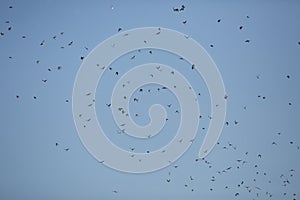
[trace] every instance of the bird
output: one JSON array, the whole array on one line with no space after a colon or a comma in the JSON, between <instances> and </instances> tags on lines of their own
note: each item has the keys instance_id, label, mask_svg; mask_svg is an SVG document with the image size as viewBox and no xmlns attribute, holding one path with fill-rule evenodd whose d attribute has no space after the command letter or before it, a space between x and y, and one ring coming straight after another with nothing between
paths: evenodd
<instances>
[{"instance_id":1,"label":"bird","mask_svg":"<svg viewBox=\"0 0 300 200\"><path fill-rule=\"evenodd\" d=\"M240 26L239 29L242 30L243 28L243 26Z\"/></svg>"},{"instance_id":2,"label":"bird","mask_svg":"<svg viewBox=\"0 0 300 200\"><path fill-rule=\"evenodd\" d=\"M132 151L134 151L136 149L133 147L128 148Z\"/></svg>"},{"instance_id":3,"label":"bird","mask_svg":"<svg viewBox=\"0 0 300 200\"><path fill-rule=\"evenodd\" d=\"M258 154L258 158L261 158L263 156L260 154Z\"/></svg>"},{"instance_id":4,"label":"bird","mask_svg":"<svg viewBox=\"0 0 300 200\"><path fill-rule=\"evenodd\" d=\"M47 79L42 79L42 80L45 84L47 81Z\"/></svg>"},{"instance_id":5,"label":"bird","mask_svg":"<svg viewBox=\"0 0 300 200\"><path fill-rule=\"evenodd\" d=\"M68 148L63 149L66 151L67 151L71 150Z\"/></svg>"},{"instance_id":6,"label":"bird","mask_svg":"<svg viewBox=\"0 0 300 200\"><path fill-rule=\"evenodd\" d=\"M175 12L179 12L179 9L177 8L173 8L174 13Z\"/></svg>"},{"instance_id":7,"label":"bird","mask_svg":"<svg viewBox=\"0 0 300 200\"><path fill-rule=\"evenodd\" d=\"M122 29L123 28L118 28L118 32L120 32Z\"/></svg>"},{"instance_id":8,"label":"bird","mask_svg":"<svg viewBox=\"0 0 300 200\"><path fill-rule=\"evenodd\" d=\"M245 42L246 43L250 43L250 39L246 39Z\"/></svg>"},{"instance_id":9,"label":"bird","mask_svg":"<svg viewBox=\"0 0 300 200\"><path fill-rule=\"evenodd\" d=\"M180 7L179 11L184 11L185 7L185 5L181 5L181 9Z\"/></svg>"},{"instance_id":10,"label":"bird","mask_svg":"<svg viewBox=\"0 0 300 200\"><path fill-rule=\"evenodd\" d=\"M68 46L71 46L73 43L73 41L70 41L68 44Z\"/></svg>"},{"instance_id":11,"label":"bird","mask_svg":"<svg viewBox=\"0 0 300 200\"><path fill-rule=\"evenodd\" d=\"M186 24L187 22L187 20L185 20L181 23Z\"/></svg>"}]
</instances>

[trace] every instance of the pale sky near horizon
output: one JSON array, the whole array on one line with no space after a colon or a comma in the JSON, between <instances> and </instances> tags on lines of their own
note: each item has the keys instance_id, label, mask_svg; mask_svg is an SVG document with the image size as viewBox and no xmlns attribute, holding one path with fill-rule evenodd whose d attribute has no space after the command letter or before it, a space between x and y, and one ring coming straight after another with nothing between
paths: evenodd
<instances>
[{"instance_id":1,"label":"pale sky near horizon","mask_svg":"<svg viewBox=\"0 0 300 200\"><path fill-rule=\"evenodd\" d=\"M300 1L293 0L255 1L174 1L144 1L132 0L124 1L108 0L74 1L0 0L0 89L1 93L0 138L0 199L16 200L21 199L157 199L168 198L176 200L185 198L193 200L200 199L299 199L300 169L299 155L300 139L299 127L300 101L299 89L300 81ZM137 124L146 125L149 121L147 111L152 104L159 103L167 107L169 121L162 132L156 137L150 140L138 140L118 133L110 109L106 104L110 102L111 91L118 80L131 67L149 62L160 62L172 66L188 79L198 95L200 109L202 116L197 137L187 152L173 164L161 170L145 174L131 174L119 172L101 164L89 154L79 139L75 126L72 113L72 91L77 72L82 62L81 57L85 57L101 42L117 33L139 27L162 27L176 30L190 36L205 48L216 64L222 76L228 96L226 121L230 124L224 126L219 142L205 160L195 161L209 123L210 107L209 94L202 78L196 75L175 55L159 50L152 49L150 55L149 50L135 51L120 57L104 75L98 86L96 96L97 116L111 140L118 146L128 151L133 147L137 153L156 149L166 144L174 135L180 120L179 105L174 95L167 90L156 91L158 85L146 85L142 93L137 91L133 96L138 98L139 102L131 102L130 107ZM181 4L185 6L184 11L176 12L172 8L181 8Z\"/></svg>"}]
</instances>

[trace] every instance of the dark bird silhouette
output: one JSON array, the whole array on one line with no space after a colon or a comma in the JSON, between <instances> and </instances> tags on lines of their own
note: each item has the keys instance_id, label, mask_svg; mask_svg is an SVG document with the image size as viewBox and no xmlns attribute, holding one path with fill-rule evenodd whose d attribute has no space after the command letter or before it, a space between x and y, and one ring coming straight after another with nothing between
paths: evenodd
<instances>
[{"instance_id":1,"label":"dark bird silhouette","mask_svg":"<svg viewBox=\"0 0 300 200\"><path fill-rule=\"evenodd\" d=\"M260 154L258 154L258 158L261 158L263 156Z\"/></svg>"},{"instance_id":2,"label":"dark bird silhouette","mask_svg":"<svg viewBox=\"0 0 300 200\"><path fill-rule=\"evenodd\" d=\"M120 32L122 29L123 28L118 28L118 32Z\"/></svg>"},{"instance_id":3,"label":"dark bird silhouette","mask_svg":"<svg viewBox=\"0 0 300 200\"><path fill-rule=\"evenodd\" d=\"M250 43L250 39L246 39L245 42L246 43Z\"/></svg>"},{"instance_id":4,"label":"dark bird silhouette","mask_svg":"<svg viewBox=\"0 0 300 200\"><path fill-rule=\"evenodd\" d=\"M181 5L181 7L179 11L184 11L185 7L185 5Z\"/></svg>"},{"instance_id":5,"label":"dark bird silhouette","mask_svg":"<svg viewBox=\"0 0 300 200\"><path fill-rule=\"evenodd\" d=\"M187 22L187 20L185 20L181 23L186 24Z\"/></svg>"}]
</instances>

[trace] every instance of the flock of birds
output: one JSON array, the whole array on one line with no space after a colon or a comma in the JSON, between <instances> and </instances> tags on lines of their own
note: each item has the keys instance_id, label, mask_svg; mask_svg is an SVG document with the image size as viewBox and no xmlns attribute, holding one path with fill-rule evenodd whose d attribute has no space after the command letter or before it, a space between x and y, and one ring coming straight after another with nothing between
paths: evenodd
<instances>
[{"instance_id":1,"label":"flock of birds","mask_svg":"<svg viewBox=\"0 0 300 200\"><path fill-rule=\"evenodd\" d=\"M229 166L223 169L217 169L211 177L209 181L212 185L222 176L235 170L239 170L247 166L251 165L255 171L255 175L252 181L246 180L242 180L234 186L232 185L225 185L223 189L228 190L233 188L238 189L231 194L235 198L239 197L242 191L245 191L252 195L253 199L264 199L273 197L273 193L260 186L255 184L261 176L265 177L271 185L273 177L268 176L267 172L260 169L260 165L251 163L248 158L252 151L247 151L242 158L237 159L234 165ZM288 188L292 181L290 180L294 177L296 169L291 169L284 173L278 175L283 188ZM187 176L187 182L181 185L191 192L196 192L197 188L192 183L198 179L191 174ZM218 141L217 146L224 151L238 151L239 146L229 142L226 144L222 144ZM179 165L172 165L165 179L166 184L170 184L175 181L172 177L173 171L181 167ZM0 29L0 39L2 39L12 31L13 27L10 21L6 20L4 23L8 25L6 31ZM196 158L193 162L202 164L210 168L218 168L212 162L206 159L200 159ZM174 13L180 13L185 11L186 7L185 5L180 6L171 8ZM50 73L55 70L60 72L63 68L63 66L57 66L52 68L50 67L46 69ZM296 192L290 194L287 192L283 192L282 197L288 196L295 200L297 196ZM64 49L73 45L74 41L70 40L68 43L60 45L60 49ZM64 32L62 32L52 36L51 40L58 40L59 38L64 36ZM228 121L225 122L225 127L232 125L236 126L240 123L236 120L232 122ZM41 46L46 46L48 39L44 39L38 44ZM259 160L263 159L264 154L257 154L255 159ZM294 141L290 141L289 144L296 146L297 151L300 147ZM259 94L256 98L266 100L267 97ZM278 141L273 141L269 144L272 146L278 146ZM41 81L44 85L48 83L48 79L43 78ZM244 29L244 25L240 25L237 29L242 31ZM22 98L19 94L15 94L15 98L19 100ZM283 137L281 131L275 134L279 137ZM62 148L67 152L71 150L69 147ZM222 23L222 18L216 20L216 23ZM38 59L34 62L39 65L42 62ZM34 100L38 99L38 95L32 95ZM134 102L139 103L139 98L134 98ZM27 35L21 35L21 39L26 39ZM250 39L245 39L244 43L250 43ZM214 192L215 190L212 186L208 191ZM54 146L58 147L61 145L57 141ZM118 194L119 190L113 190L112 193ZM189 22L185 20L181 23L185 25ZM121 27L117 29L117 32L123 31ZM84 59L84 56L79 56L80 61ZM109 9L113 10L115 6L111 5ZM286 75L286 79L290 79L291 75ZM256 79L261 79L260 75L256 75ZM114 75L120 75L117 70ZM287 104L292 107L292 101ZM107 103L106 106L110 107L111 103ZM130 150L134 151L135 147L131 147ZM88 47L84 47L84 50L88 51ZM131 56L131 60L135 59L135 56ZM13 6L9 6L8 9L13 9ZM166 88L157 88L157 90L164 89L168 89ZM68 103L70 99L66 99L65 102ZM246 110L248 106L244 106L243 109ZM215 47L211 43L210 48ZM13 59L13 56L9 56L9 59ZM178 110L176 110L176 114L180 114ZM300 41L297 41L298 45L300 45ZM152 54L151 49L148 53ZM249 19L250 15L245 17ZM141 88L139 92L143 92ZM171 104L167 106L171 108ZM227 96L223 98L227 98Z\"/></svg>"}]
</instances>

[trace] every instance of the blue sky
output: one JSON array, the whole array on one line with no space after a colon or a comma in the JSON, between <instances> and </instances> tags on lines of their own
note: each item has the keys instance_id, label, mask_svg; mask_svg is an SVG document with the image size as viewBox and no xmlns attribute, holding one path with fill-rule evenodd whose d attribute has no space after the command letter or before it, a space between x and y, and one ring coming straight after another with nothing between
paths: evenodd
<instances>
[{"instance_id":1,"label":"blue sky","mask_svg":"<svg viewBox=\"0 0 300 200\"><path fill-rule=\"evenodd\" d=\"M1 124L0 129L0 199L142 199L164 198L179 199L185 198L192 199L289 199L298 198L300 164L298 160L300 152L300 140L298 119L300 98L298 86L300 85L300 52L299 1L212 1L70 1L10 1L2 0L0 4L0 49ZM196 92L202 93L198 96L201 114L203 113L196 139L188 151L172 165L156 172L138 175L119 172L102 165L89 154L79 139L75 126L72 113L72 91L77 72L82 62L81 57L86 57L94 47L109 37L117 33L120 27L124 31L134 28L150 26L170 28L189 35L206 49L220 70L228 95L226 120L230 126L225 126L218 144L205 160L195 161L209 123L210 105L209 94L202 78L181 67L183 63L174 55L159 50L132 52L121 57L113 65L113 70L106 72L97 88L96 103L99 121L109 133L108 137L116 144L126 150L134 146L137 151L154 150L167 143L178 126L180 118L175 112L179 105L175 97L171 92L135 93L141 101L137 104L130 104L133 113L140 113L135 119L138 124L148 124L147 110L153 103L172 104L171 108L167 110L170 121L159 135L151 141L138 140L114 133L117 131L110 110L106 105L109 101L113 86L122 75L133 66L149 62L160 62L172 66L180 71L189 80ZM183 3L186 9L182 12L174 12L173 8L180 8ZM158 85L149 85L144 87L154 90ZM137 55L134 61L130 59L132 55ZM117 77L115 71L121 72Z\"/></svg>"}]
</instances>

